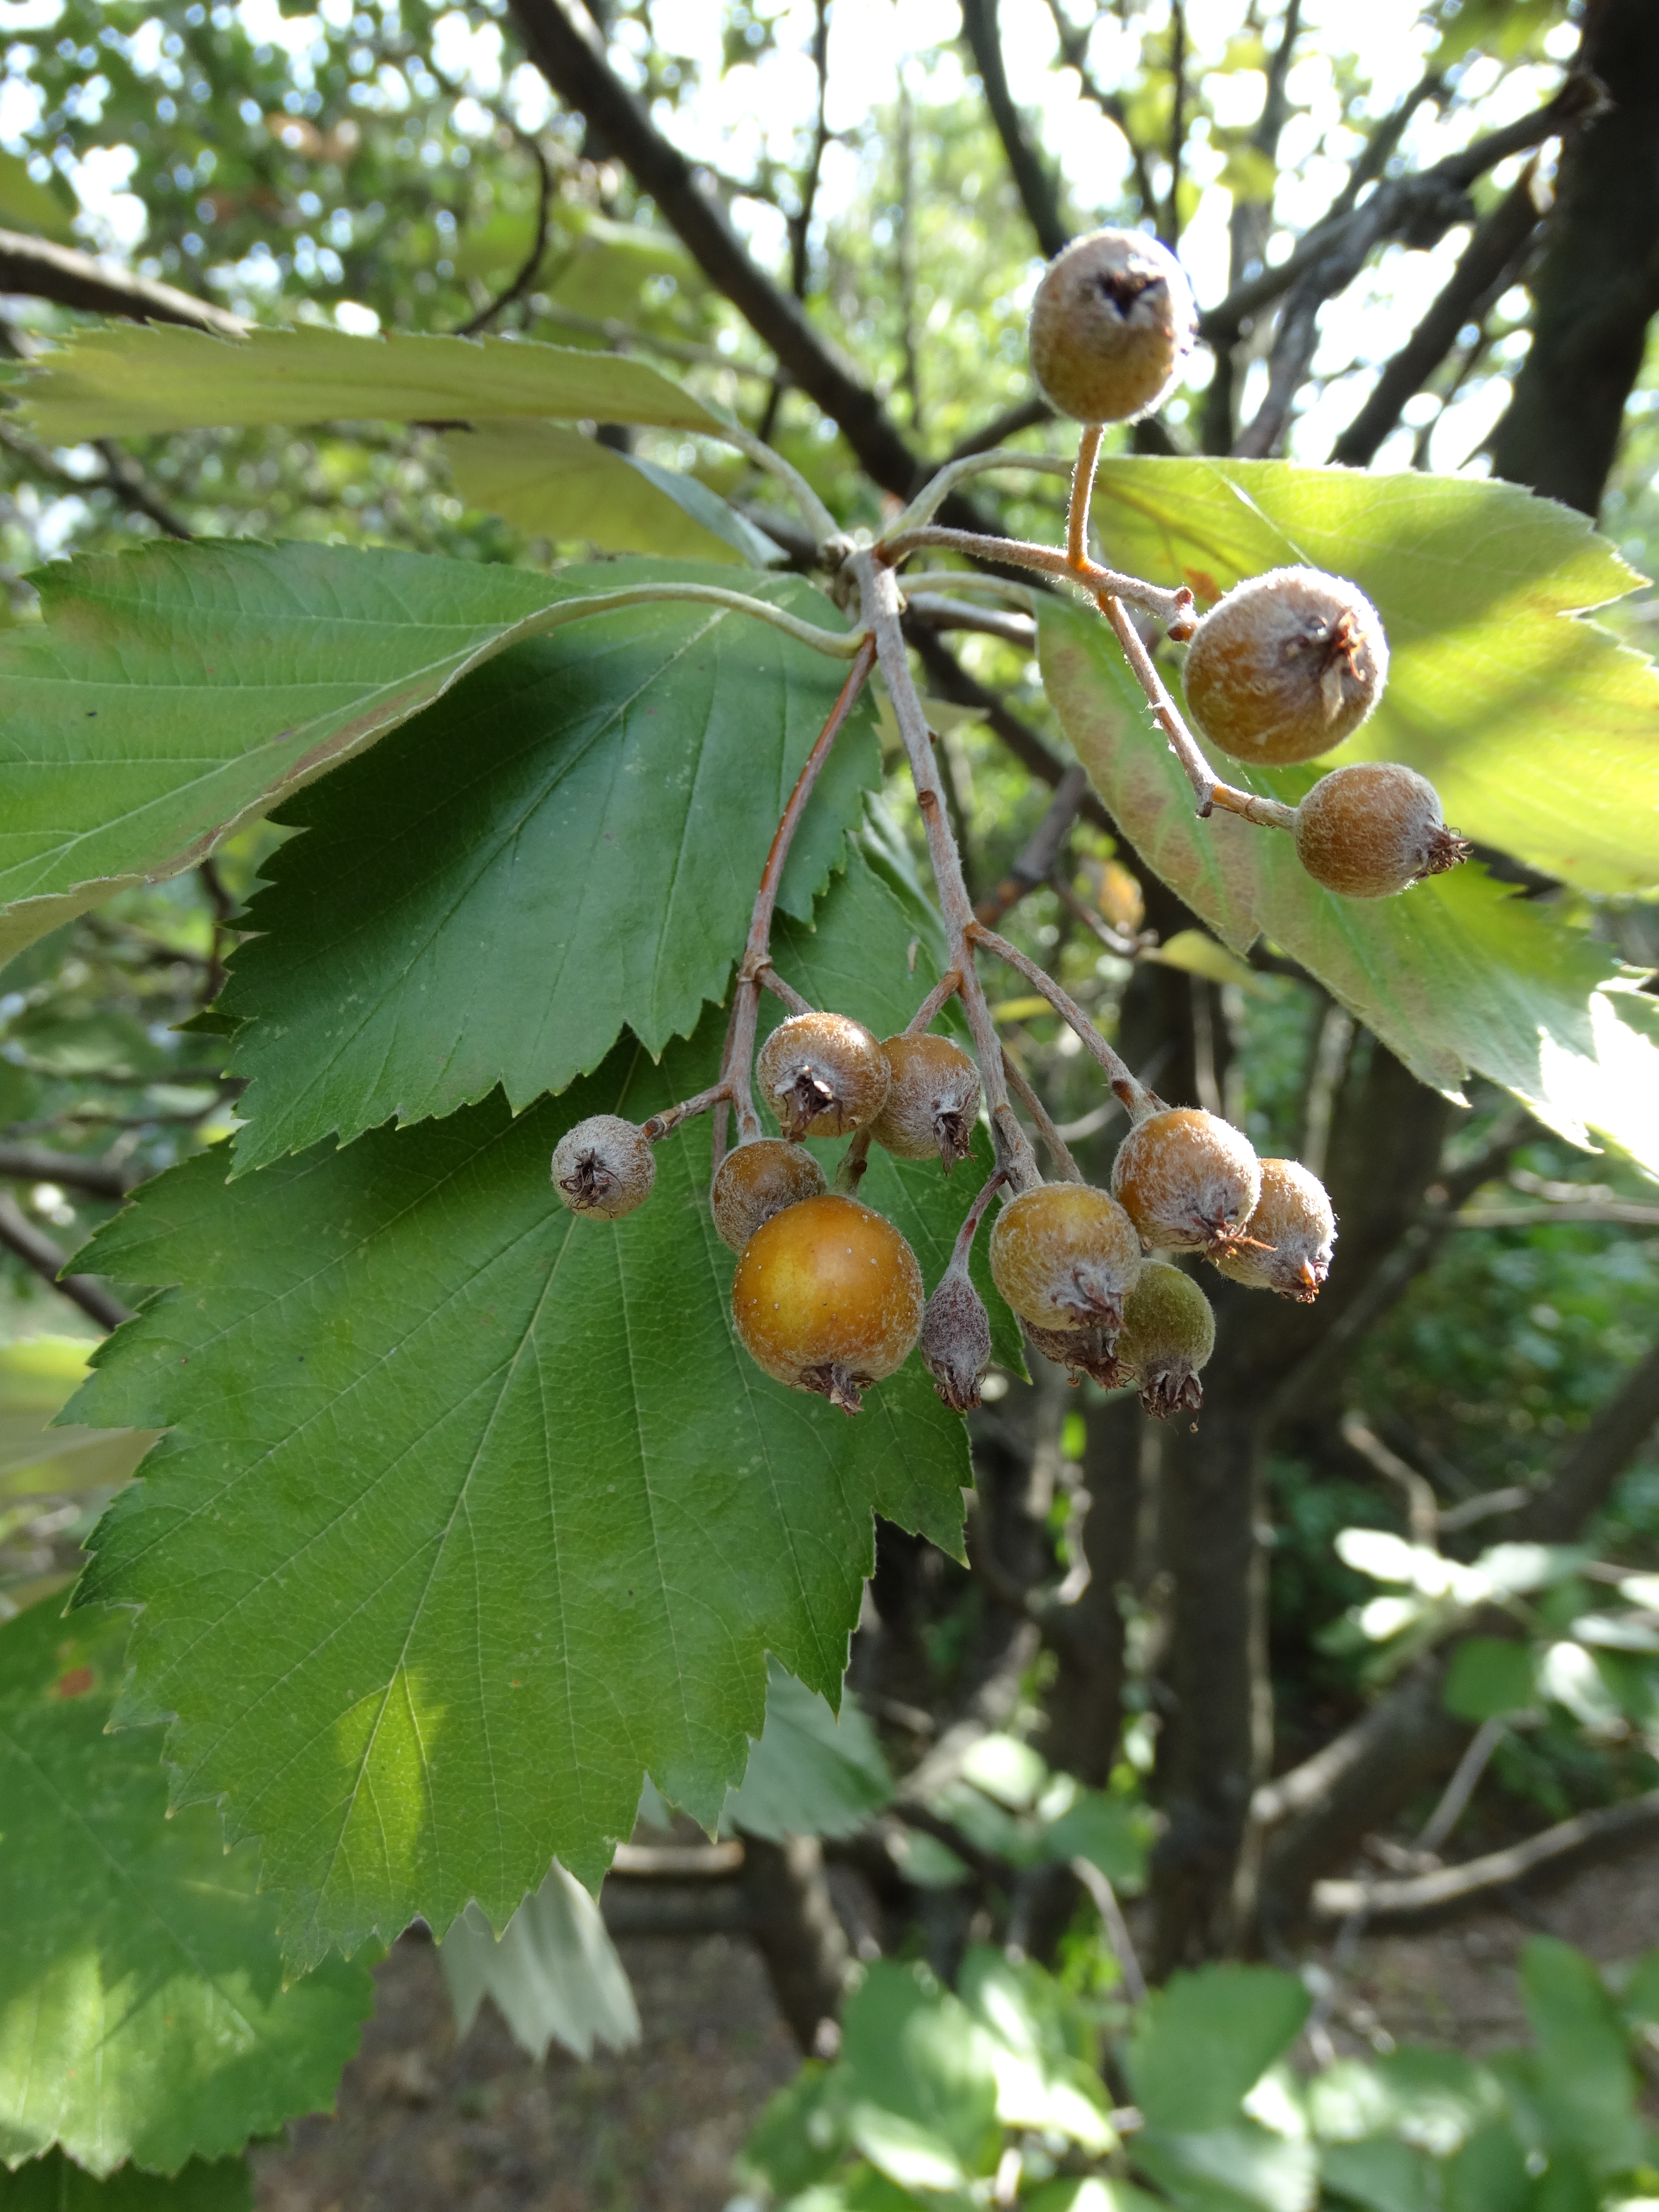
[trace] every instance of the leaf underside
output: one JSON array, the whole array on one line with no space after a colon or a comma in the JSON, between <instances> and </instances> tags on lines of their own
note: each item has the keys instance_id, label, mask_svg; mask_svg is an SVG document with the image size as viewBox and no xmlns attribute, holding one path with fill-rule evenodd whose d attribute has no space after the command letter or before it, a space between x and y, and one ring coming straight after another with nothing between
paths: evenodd
<instances>
[{"instance_id":1,"label":"leaf underside","mask_svg":"<svg viewBox=\"0 0 1659 2212\"><path fill-rule=\"evenodd\" d=\"M155 1732L105 1734L128 1634L126 1620L83 1612L64 1621L48 1599L0 1627L0 2162L35 2159L56 2143L93 2175L106 2175L127 2158L167 2174L193 2157L218 2159L299 2114L328 2106L373 2000L368 1972L334 1959L285 1989L272 1900L256 1893L257 1853L248 1845L227 1855L217 1813L201 1806L167 1819L167 1784Z\"/></svg>"},{"instance_id":2,"label":"leaf underside","mask_svg":"<svg viewBox=\"0 0 1659 2212\"><path fill-rule=\"evenodd\" d=\"M722 1024L714 1015L656 1067L627 1039L595 1076L513 1121L499 1095L446 1119L286 1161L226 1187L222 1156L204 1156L149 1185L97 1242L92 1262L125 1281L177 1284L106 1344L76 1418L176 1425L100 1528L85 1597L142 1605L126 1717L178 1715L167 1742L180 1803L222 1794L231 1832L262 1836L264 1879L281 1897L285 1944L298 1964L423 1916L441 1932L473 1895L500 1929L555 1856L592 1886L632 1825L644 1772L711 1828L763 1721L768 1649L806 1684L835 1699L872 1551L872 1509L958 1551L966 1442L915 1359L871 1394L858 1420L765 1379L735 1344L726 1308L732 1261L708 1218L706 1119L663 1143L650 1203L618 1224L574 1218L552 1202L546 1163L561 1131L595 1110L644 1116L712 1079ZM790 930L779 965L810 993L844 966L861 977L863 1017L884 1030L927 987L906 961L915 920L886 883L856 859L812 931ZM930 1285L941 1272L973 1182L876 1156L865 1191L909 1237Z\"/></svg>"},{"instance_id":3,"label":"leaf underside","mask_svg":"<svg viewBox=\"0 0 1659 2212\"><path fill-rule=\"evenodd\" d=\"M1659 1169L1659 1003L1614 983L1618 963L1583 933L1565 927L1470 863L1387 900L1346 900L1322 890L1302 870L1291 837L1219 812L1199 821L1187 783L1103 623L1070 609L1045 604L1041 615L1041 654L1048 693L1100 797L1148 865L1237 952L1265 936L1297 960L1425 1082L1455 1097L1471 1067L1515 1094L1568 1140L1584 1145L1595 1128L1645 1164ZM1294 803L1321 773L1311 766L1276 771L1230 768L1231 781Z\"/></svg>"},{"instance_id":4,"label":"leaf underside","mask_svg":"<svg viewBox=\"0 0 1659 2212\"><path fill-rule=\"evenodd\" d=\"M337 1131L343 1141L394 1115L404 1122L447 1114L503 1085L515 1109L596 1067L626 1025L654 1054L724 992L779 814L845 676L840 665L741 615L683 603L629 609L515 646L466 678L389 741L287 805L279 818L307 830L273 857L249 920L259 935L236 954L222 1006L240 1022L230 1065L250 1080L235 1156L239 1173ZM862 705L838 740L790 855L781 896L785 912L806 917L880 769L872 715ZM710 572L635 560L562 571L561 586L575 591ZM836 621L834 609L799 579L762 586L806 619Z\"/></svg>"}]
</instances>

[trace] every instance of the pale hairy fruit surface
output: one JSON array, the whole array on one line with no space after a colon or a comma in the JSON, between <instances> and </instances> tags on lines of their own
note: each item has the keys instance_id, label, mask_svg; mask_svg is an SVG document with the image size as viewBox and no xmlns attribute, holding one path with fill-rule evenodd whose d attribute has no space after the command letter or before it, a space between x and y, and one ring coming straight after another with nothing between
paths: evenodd
<instances>
[{"instance_id":1,"label":"pale hairy fruit surface","mask_svg":"<svg viewBox=\"0 0 1659 2212\"><path fill-rule=\"evenodd\" d=\"M772 1217L752 1235L739 1257L731 1293L733 1323L746 1350L767 1374L789 1387L821 1395L849 1413L858 1412L863 1389L896 1371L916 1343L926 1304L921 1269L908 1241L890 1222L859 1201L834 1193L803 1200Z\"/></svg>"},{"instance_id":2,"label":"pale hairy fruit surface","mask_svg":"<svg viewBox=\"0 0 1659 2212\"><path fill-rule=\"evenodd\" d=\"M1141 1273L1140 1243L1133 1225L1121 1206L1107 1193L1085 1184L1069 1182L1041 1185L1020 1194L1002 1208L993 1226L989 1248L993 1280L1019 1319L1041 1330L1098 1329L1111 1337L1121 1324L1122 1300Z\"/></svg>"},{"instance_id":3,"label":"pale hairy fruit surface","mask_svg":"<svg viewBox=\"0 0 1659 2212\"><path fill-rule=\"evenodd\" d=\"M948 1037L926 1034L918 1036L901 1035L885 1039L881 1048L890 1067L890 1085L884 1104L870 1127L873 1140L896 1157L913 1159L939 1158L945 1175L969 1152L981 1100L981 1080L973 1058Z\"/></svg>"},{"instance_id":4,"label":"pale hairy fruit surface","mask_svg":"<svg viewBox=\"0 0 1659 2212\"><path fill-rule=\"evenodd\" d=\"M1213 1352L1216 1334L1213 1310L1200 1286L1170 1262L1150 1260L1125 1304L1123 1326L1115 1348L1120 1361L1136 1374L1143 1409L1159 1419L1168 1419L1178 1410L1199 1411L1203 1398L1198 1375Z\"/></svg>"},{"instance_id":5,"label":"pale hairy fruit surface","mask_svg":"<svg viewBox=\"0 0 1659 2212\"><path fill-rule=\"evenodd\" d=\"M1330 1200L1319 1179L1297 1161L1263 1158L1261 1197L1241 1239L1234 1247L1211 1256L1223 1274L1248 1287L1268 1290L1304 1303L1312 1303L1328 1277L1337 1231Z\"/></svg>"},{"instance_id":6,"label":"pale hairy fruit surface","mask_svg":"<svg viewBox=\"0 0 1659 2212\"><path fill-rule=\"evenodd\" d=\"M1157 1111L1136 1123L1121 1142L1113 1167L1112 1188L1149 1248L1207 1250L1227 1244L1249 1218L1261 1194L1261 1166L1249 1140L1229 1123L1200 1109L1182 1108Z\"/></svg>"},{"instance_id":7,"label":"pale hairy fruit surface","mask_svg":"<svg viewBox=\"0 0 1659 2212\"><path fill-rule=\"evenodd\" d=\"M1237 585L1199 622L1188 650L1183 680L1191 715L1204 735L1232 757L1260 764L1287 764L1311 759L1343 742L1366 720L1382 694L1389 655L1380 617L1365 596L1351 582L1312 568L1296 567L1272 570Z\"/></svg>"},{"instance_id":8,"label":"pale hairy fruit surface","mask_svg":"<svg viewBox=\"0 0 1659 2212\"><path fill-rule=\"evenodd\" d=\"M1154 410L1173 386L1195 334L1196 310L1190 286L1178 262L1158 241L1141 232L1105 228L1073 241L1049 265L1039 284L1030 316L1029 344L1032 372L1047 397L1060 411L1090 424L1132 420Z\"/></svg>"},{"instance_id":9,"label":"pale hairy fruit surface","mask_svg":"<svg viewBox=\"0 0 1659 2212\"><path fill-rule=\"evenodd\" d=\"M823 1194L827 1186L822 1169L811 1152L781 1139L762 1137L744 1141L726 1155L716 1174L711 1194L711 1208L716 1231L730 1249L739 1253L757 1230L777 1212L807 1198Z\"/></svg>"},{"instance_id":10,"label":"pale hairy fruit surface","mask_svg":"<svg viewBox=\"0 0 1659 2212\"><path fill-rule=\"evenodd\" d=\"M1472 850L1468 842L1445 826L1438 794L1430 782L1408 767L1396 763L1362 763L1338 768L1322 778L1297 805L1293 835L1299 860L1312 878L1330 891L1352 898L1378 898L1402 892L1417 881L1457 866Z\"/></svg>"},{"instance_id":11,"label":"pale hairy fruit surface","mask_svg":"<svg viewBox=\"0 0 1659 2212\"><path fill-rule=\"evenodd\" d=\"M773 1032L762 1048L757 1062L757 1087L789 1139L849 1136L874 1121L885 1099L889 1081L888 1065L878 1042L863 1024L839 1013L813 1012L789 1018Z\"/></svg>"},{"instance_id":12,"label":"pale hairy fruit surface","mask_svg":"<svg viewBox=\"0 0 1659 2212\"><path fill-rule=\"evenodd\" d=\"M1097 1328L1063 1330L1042 1328L1021 1319L1021 1331L1034 1349L1055 1364L1066 1367L1071 1387L1076 1388L1085 1375L1108 1389L1116 1389L1130 1378L1130 1370L1121 1363L1115 1354L1116 1332Z\"/></svg>"},{"instance_id":13,"label":"pale hairy fruit surface","mask_svg":"<svg viewBox=\"0 0 1659 2212\"><path fill-rule=\"evenodd\" d=\"M655 1164L652 1148L637 1126L619 1116L605 1115L590 1117L574 1126L561 1139L552 1155L551 1177L562 1202L571 1211L614 1219L626 1216L645 1202L654 1184Z\"/></svg>"},{"instance_id":14,"label":"pale hairy fruit surface","mask_svg":"<svg viewBox=\"0 0 1659 2212\"><path fill-rule=\"evenodd\" d=\"M993 1350L990 1324L986 1306L965 1271L953 1265L945 1273L927 1306L921 1331L920 1351L940 1398L951 1409L962 1413L977 1407L981 1401L980 1387Z\"/></svg>"}]
</instances>

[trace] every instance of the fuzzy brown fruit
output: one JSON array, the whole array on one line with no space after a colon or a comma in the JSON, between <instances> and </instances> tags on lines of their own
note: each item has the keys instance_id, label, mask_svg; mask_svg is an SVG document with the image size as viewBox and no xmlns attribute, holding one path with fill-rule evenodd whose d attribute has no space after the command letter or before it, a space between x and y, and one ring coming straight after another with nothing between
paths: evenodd
<instances>
[{"instance_id":1,"label":"fuzzy brown fruit","mask_svg":"<svg viewBox=\"0 0 1659 2212\"><path fill-rule=\"evenodd\" d=\"M828 1194L799 1201L767 1220L743 1248L732 1284L732 1306L734 1326L746 1350L766 1373L789 1387L821 1395L848 1413L858 1412L863 1389L896 1371L915 1346L923 1320L924 1292L920 1267L905 1237L882 1216L853 1199Z\"/></svg>"},{"instance_id":2,"label":"fuzzy brown fruit","mask_svg":"<svg viewBox=\"0 0 1659 2212\"><path fill-rule=\"evenodd\" d=\"M1041 1328L1022 1320L1020 1324L1024 1335L1034 1348L1054 1364L1066 1367L1071 1385L1075 1389L1085 1374L1108 1389L1115 1389L1130 1379L1130 1370L1121 1363L1115 1354L1116 1334L1097 1328L1060 1331Z\"/></svg>"},{"instance_id":3,"label":"fuzzy brown fruit","mask_svg":"<svg viewBox=\"0 0 1659 2212\"><path fill-rule=\"evenodd\" d=\"M1472 848L1468 842L1445 826L1438 794L1426 779L1401 763L1360 763L1335 769L1320 780L1297 807L1293 835L1298 856L1307 872L1323 888L1350 898L1376 898L1398 894L1425 877L1445 872L1467 859Z\"/></svg>"},{"instance_id":4,"label":"fuzzy brown fruit","mask_svg":"<svg viewBox=\"0 0 1659 2212\"><path fill-rule=\"evenodd\" d=\"M1036 1186L1013 1199L1001 1210L992 1229L989 1250L993 1279L1017 1316L1037 1331L1101 1330L1109 1340L1121 1324L1122 1299L1139 1278L1142 1261L1139 1237L1124 1208L1109 1194L1088 1185L1069 1182Z\"/></svg>"},{"instance_id":5,"label":"fuzzy brown fruit","mask_svg":"<svg viewBox=\"0 0 1659 2212\"><path fill-rule=\"evenodd\" d=\"M1183 681L1192 717L1205 735L1232 757L1261 764L1286 764L1311 759L1340 744L1364 722L1382 694L1389 659L1386 639L1376 609L1353 583L1315 569L1296 567L1273 570L1240 583L1199 622L1188 653Z\"/></svg>"},{"instance_id":6,"label":"fuzzy brown fruit","mask_svg":"<svg viewBox=\"0 0 1659 2212\"><path fill-rule=\"evenodd\" d=\"M781 1139L762 1137L744 1141L726 1155L716 1174L711 1194L711 1209L717 1232L730 1249L740 1253L756 1231L776 1213L806 1199L823 1194L827 1187L823 1170L811 1152Z\"/></svg>"},{"instance_id":7,"label":"fuzzy brown fruit","mask_svg":"<svg viewBox=\"0 0 1659 2212\"><path fill-rule=\"evenodd\" d=\"M1196 312L1191 288L1178 262L1158 241L1144 233L1108 228L1076 239L1048 265L1034 295L1028 340L1032 374L1059 411L1091 424L1132 420L1157 408L1175 381L1195 332Z\"/></svg>"},{"instance_id":8,"label":"fuzzy brown fruit","mask_svg":"<svg viewBox=\"0 0 1659 2212\"><path fill-rule=\"evenodd\" d=\"M571 1211L613 1219L623 1217L644 1203L654 1184L655 1164L652 1149L639 1127L618 1115L603 1115L590 1117L574 1126L561 1139L552 1155L551 1176L562 1202Z\"/></svg>"},{"instance_id":9,"label":"fuzzy brown fruit","mask_svg":"<svg viewBox=\"0 0 1659 2212\"><path fill-rule=\"evenodd\" d=\"M944 1275L927 1306L921 1331L920 1351L940 1398L953 1412L963 1413L977 1407L981 1402L981 1384L993 1350L989 1317L983 1301L964 1269L953 1266Z\"/></svg>"},{"instance_id":10,"label":"fuzzy brown fruit","mask_svg":"<svg viewBox=\"0 0 1659 2212\"><path fill-rule=\"evenodd\" d=\"M890 1085L884 1103L871 1126L872 1139L896 1157L911 1159L939 1158L945 1175L970 1152L981 1094L978 1068L970 1056L950 1038L925 1034L890 1036L881 1045L890 1069Z\"/></svg>"},{"instance_id":11,"label":"fuzzy brown fruit","mask_svg":"<svg viewBox=\"0 0 1659 2212\"><path fill-rule=\"evenodd\" d=\"M773 1032L761 1050L757 1064L757 1087L789 1139L849 1136L874 1121L884 1101L890 1079L887 1062L878 1042L863 1024L838 1013L813 1012L789 1018Z\"/></svg>"},{"instance_id":12,"label":"fuzzy brown fruit","mask_svg":"<svg viewBox=\"0 0 1659 2212\"><path fill-rule=\"evenodd\" d=\"M1112 1188L1147 1245L1152 1249L1209 1250L1230 1244L1254 1211L1261 1193L1261 1166L1248 1139L1225 1121L1198 1109L1164 1109L1139 1121L1122 1140L1113 1166Z\"/></svg>"},{"instance_id":13,"label":"fuzzy brown fruit","mask_svg":"<svg viewBox=\"0 0 1659 2212\"><path fill-rule=\"evenodd\" d=\"M1125 1302L1123 1326L1115 1348L1120 1361L1137 1376L1142 1407L1156 1418L1167 1419L1182 1408L1196 1413L1203 1401L1198 1374L1213 1352L1216 1334L1213 1311L1201 1289L1191 1278L1167 1261L1152 1260L1145 1266L1137 1285Z\"/></svg>"},{"instance_id":14,"label":"fuzzy brown fruit","mask_svg":"<svg viewBox=\"0 0 1659 2212\"><path fill-rule=\"evenodd\" d=\"M1319 1179L1297 1162L1263 1158L1261 1198L1239 1241L1231 1249L1212 1256L1222 1273L1249 1287L1269 1290L1304 1303L1312 1303L1328 1277L1337 1231L1329 1198Z\"/></svg>"}]
</instances>

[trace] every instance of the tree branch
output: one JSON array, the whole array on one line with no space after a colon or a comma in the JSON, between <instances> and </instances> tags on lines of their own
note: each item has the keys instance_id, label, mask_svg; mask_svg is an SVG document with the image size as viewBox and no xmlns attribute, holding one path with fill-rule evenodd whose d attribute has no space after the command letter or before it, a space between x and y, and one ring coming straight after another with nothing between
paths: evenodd
<instances>
[{"instance_id":1,"label":"tree branch","mask_svg":"<svg viewBox=\"0 0 1659 2212\"><path fill-rule=\"evenodd\" d=\"M100 1197L121 1199L143 1178L142 1172L129 1172L125 1165L112 1165L106 1159L58 1152L46 1147L25 1144L0 1144L0 1178L53 1183Z\"/></svg>"},{"instance_id":2,"label":"tree branch","mask_svg":"<svg viewBox=\"0 0 1659 2212\"><path fill-rule=\"evenodd\" d=\"M1043 254L1052 259L1069 241L1071 233L1061 215L1058 179L1042 161L1028 137L1011 94L1003 58L998 21L998 0L961 0L963 30L1023 207Z\"/></svg>"},{"instance_id":3,"label":"tree branch","mask_svg":"<svg viewBox=\"0 0 1659 2212\"><path fill-rule=\"evenodd\" d=\"M1036 732L1013 713L999 696L967 672L941 637L928 627L906 623L906 636L927 672L930 692L947 702L975 709L1010 753L1039 781L1058 787L1069 765L1051 750ZM1115 835L1115 825L1099 798L1091 790L1085 793L1079 808L1079 817Z\"/></svg>"},{"instance_id":4,"label":"tree branch","mask_svg":"<svg viewBox=\"0 0 1659 2212\"><path fill-rule=\"evenodd\" d=\"M71 308L134 320L180 325L224 337L245 337L248 327L239 317L167 284L143 279L91 255L30 235L0 229L0 292L42 298Z\"/></svg>"},{"instance_id":5,"label":"tree branch","mask_svg":"<svg viewBox=\"0 0 1659 2212\"><path fill-rule=\"evenodd\" d=\"M7 1247L52 1286L73 1301L104 1329L112 1330L131 1317L130 1310L96 1279L84 1274L62 1275L66 1256L53 1242L31 1223L9 1196L0 1194L0 1243Z\"/></svg>"},{"instance_id":6,"label":"tree branch","mask_svg":"<svg viewBox=\"0 0 1659 2212\"><path fill-rule=\"evenodd\" d=\"M549 161L534 137L526 133L518 133L521 143L527 147L538 167L538 194L534 237L529 253L507 287L456 331L456 336L471 337L482 333L504 309L527 294L542 264L545 252L554 191L554 181Z\"/></svg>"}]
</instances>

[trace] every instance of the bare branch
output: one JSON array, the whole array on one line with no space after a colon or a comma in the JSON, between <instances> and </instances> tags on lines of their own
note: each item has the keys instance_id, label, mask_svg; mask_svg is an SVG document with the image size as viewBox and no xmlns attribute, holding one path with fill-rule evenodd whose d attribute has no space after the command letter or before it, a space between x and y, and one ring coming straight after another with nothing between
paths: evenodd
<instances>
[{"instance_id":1,"label":"bare branch","mask_svg":"<svg viewBox=\"0 0 1659 2212\"><path fill-rule=\"evenodd\" d=\"M1059 182L1030 143L1012 96L1003 58L998 20L998 0L961 0L963 30L1022 204L1043 254L1051 258L1063 249L1072 235L1060 212Z\"/></svg>"},{"instance_id":2,"label":"bare branch","mask_svg":"<svg viewBox=\"0 0 1659 2212\"><path fill-rule=\"evenodd\" d=\"M46 1146L0 1143L0 1178L35 1182L47 1182L81 1190L99 1197L120 1199L143 1178L143 1170L110 1164L106 1159L57 1152Z\"/></svg>"},{"instance_id":3,"label":"bare branch","mask_svg":"<svg viewBox=\"0 0 1659 2212\"><path fill-rule=\"evenodd\" d=\"M541 266L545 252L555 188L550 165L537 140L526 133L518 133L521 143L526 147L538 165L538 194L534 238L528 255L505 289L458 329L456 335L467 337L483 333L501 312L528 293Z\"/></svg>"},{"instance_id":4,"label":"bare branch","mask_svg":"<svg viewBox=\"0 0 1659 2212\"><path fill-rule=\"evenodd\" d=\"M105 490L131 512L142 513L167 535L179 541L188 541L193 534L149 487L140 469L110 438L92 441L106 464L103 476L82 478L60 465L48 450L26 437L9 422L0 418L0 446L11 452L36 477L75 495Z\"/></svg>"},{"instance_id":5,"label":"bare branch","mask_svg":"<svg viewBox=\"0 0 1659 2212\"><path fill-rule=\"evenodd\" d=\"M71 308L133 320L180 325L223 337L240 338L249 328L239 317L165 283L145 280L100 258L31 235L0 229L0 292L42 298Z\"/></svg>"}]
</instances>

